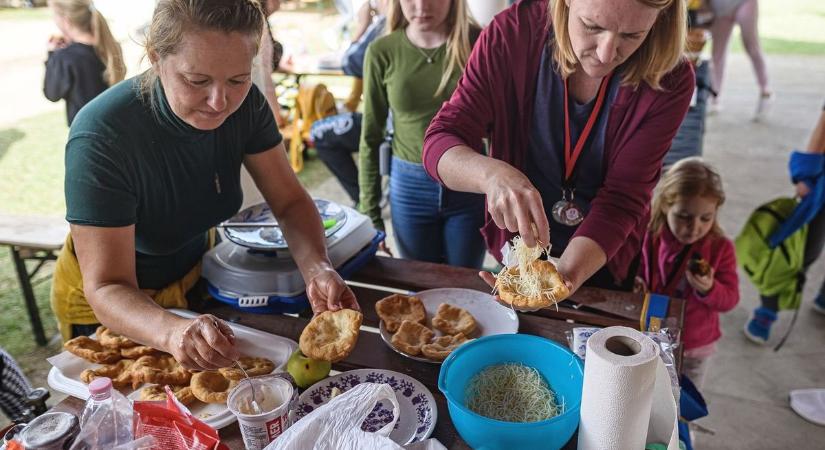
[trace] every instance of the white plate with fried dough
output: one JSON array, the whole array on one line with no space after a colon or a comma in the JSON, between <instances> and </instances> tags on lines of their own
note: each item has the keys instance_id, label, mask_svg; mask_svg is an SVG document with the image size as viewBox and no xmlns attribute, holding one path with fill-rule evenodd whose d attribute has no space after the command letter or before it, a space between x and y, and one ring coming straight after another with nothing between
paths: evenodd
<instances>
[{"instance_id":1,"label":"white plate with fried dough","mask_svg":"<svg viewBox=\"0 0 825 450\"><path fill-rule=\"evenodd\" d=\"M434 327L432 321L438 312L440 305L444 303L466 310L475 320L476 326L472 333L467 337L472 339L497 334L514 334L518 332L519 320L514 311L498 303L492 295L477 290L458 288L438 288L419 292L411 295L420 300L424 307L426 314L425 326L433 331L436 338L445 335ZM388 330L382 320L379 327L381 336L385 343L396 352L414 360L438 364L442 362L427 358L422 355L413 355L403 352L392 344L393 333Z\"/></svg>"}]
</instances>

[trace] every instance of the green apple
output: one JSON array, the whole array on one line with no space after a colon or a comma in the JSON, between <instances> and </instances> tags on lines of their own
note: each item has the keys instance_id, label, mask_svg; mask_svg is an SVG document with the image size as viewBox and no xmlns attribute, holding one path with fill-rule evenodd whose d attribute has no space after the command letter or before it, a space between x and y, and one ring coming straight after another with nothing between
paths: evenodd
<instances>
[{"instance_id":1,"label":"green apple","mask_svg":"<svg viewBox=\"0 0 825 450\"><path fill-rule=\"evenodd\" d=\"M301 388L306 388L328 376L331 369L331 363L327 361L319 361L311 359L302 354L300 350L296 350L290 357L287 364L287 371L293 378L296 384Z\"/></svg>"}]
</instances>

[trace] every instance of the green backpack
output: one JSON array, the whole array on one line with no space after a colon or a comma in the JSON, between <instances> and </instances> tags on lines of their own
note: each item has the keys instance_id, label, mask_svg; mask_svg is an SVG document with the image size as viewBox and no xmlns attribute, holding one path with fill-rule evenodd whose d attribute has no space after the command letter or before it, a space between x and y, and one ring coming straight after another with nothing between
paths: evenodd
<instances>
[{"instance_id":1,"label":"green backpack","mask_svg":"<svg viewBox=\"0 0 825 450\"><path fill-rule=\"evenodd\" d=\"M805 244L809 226L804 226L782 242L778 247L771 249L768 245L768 238L793 211L798 203L794 198L778 198L758 207L750 216L735 241L736 255L738 262L762 296L779 296L779 308L783 310L797 309L801 302L804 279L803 264Z\"/></svg>"}]
</instances>

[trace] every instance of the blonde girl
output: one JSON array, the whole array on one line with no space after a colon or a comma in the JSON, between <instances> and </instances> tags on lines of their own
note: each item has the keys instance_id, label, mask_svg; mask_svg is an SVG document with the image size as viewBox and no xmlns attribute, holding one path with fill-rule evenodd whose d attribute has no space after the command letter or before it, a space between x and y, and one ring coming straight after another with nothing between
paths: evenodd
<instances>
[{"instance_id":1,"label":"blonde girl","mask_svg":"<svg viewBox=\"0 0 825 450\"><path fill-rule=\"evenodd\" d=\"M52 11L54 20L62 35L51 37L48 43L48 56L44 86L44 94L51 101L66 100L67 119L70 126L78 111L87 103L110 86L124 79L126 72L120 45L114 38L104 17L89 0L49 0L48 4Z\"/></svg>"},{"instance_id":2,"label":"blonde girl","mask_svg":"<svg viewBox=\"0 0 825 450\"><path fill-rule=\"evenodd\" d=\"M682 335L685 350L682 370L698 387L702 387L710 358L715 352L715 344L721 337L719 314L733 309L739 301L738 281L734 245L724 234L718 223L718 211L725 199L721 178L714 168L701 158L688 158L678 162L669 169L658 186L652 209L652 216L649 229L645 237L639 275L647 289L656 293L686 299L684 327Z\"/></svg>"}]
</instances>

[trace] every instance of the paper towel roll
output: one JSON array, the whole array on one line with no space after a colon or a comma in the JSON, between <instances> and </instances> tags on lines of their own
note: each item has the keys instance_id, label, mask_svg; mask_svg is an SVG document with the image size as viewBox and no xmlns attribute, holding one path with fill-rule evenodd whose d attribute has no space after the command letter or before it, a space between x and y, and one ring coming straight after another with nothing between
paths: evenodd
<instances>
[{"instance_id":1,"label":"paper towel roll","mask_svg":"<svg viewBox=\"0 0 825 450\"><path fill-rule=\"evenodd\" d=\"M635 450L644 448L651 438L658 442L667 443L669 449L679 442L674 438L676 431L676 417L675 402L670 392L666 369L660 359L658 347L651 339L640 332L626 327L610 327L593 334L587 342L578 444L578 450L601 450L608 449ZM651 421L651 411L656 409L656 420ZM667 387L667 395L660 399L663 387ZM654 422L658 430L652 430Z\"/></svg>"}]
</instances>

